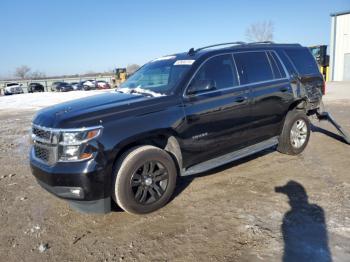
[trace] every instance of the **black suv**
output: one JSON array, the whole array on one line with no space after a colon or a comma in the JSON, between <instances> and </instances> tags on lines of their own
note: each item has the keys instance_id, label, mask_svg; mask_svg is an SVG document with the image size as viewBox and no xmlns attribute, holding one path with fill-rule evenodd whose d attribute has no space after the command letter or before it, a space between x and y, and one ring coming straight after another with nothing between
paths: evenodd
<instances>
[{"instance_id":1,"label":"black suv","mask_svg":"<svg viewBox=\"0 0 350 262\"><path fill-rule=\"evenodd\" d=\"M52 84L51 91L61 92L65 92L72 91L74 90L72 85L68 83L64 82L55 82Z\"/></svg>"},{"instance_id":2,"label":"black suv","mask_svg":"<svg viewBox=\"0 0 350 262\"><path fill-rule=\"evenodd\" d=\"M28 91L29 93L40 92L44 92L45 90L44 86L42 84L38 83L30 83L28 86Z\"/></svg>"},{"instance_id":3,"label":"black suv","mask_svg":"<svg viewBox=\"0 0 350 262\"><path fill-rule=\"evenodd\" d=\"M42 187L57 196L68 200L73 208L87 212L110 212L112 198L126 212L141 214L154 211L165 205L172 196L178 177L199 173L268 148L276 147L282 153L293 155L301 153L307 145L310 134L309 116L315 113L320 104L325 84L322 76L313 57L308 49L297 44L249 43L227 43L228 47L215 49L216 45L156 59L143 66L115 91L56 105L42 110L33 119L32 134L33 145L30 154L30 161L32 172Z\"/></svg>"}]
</instances>

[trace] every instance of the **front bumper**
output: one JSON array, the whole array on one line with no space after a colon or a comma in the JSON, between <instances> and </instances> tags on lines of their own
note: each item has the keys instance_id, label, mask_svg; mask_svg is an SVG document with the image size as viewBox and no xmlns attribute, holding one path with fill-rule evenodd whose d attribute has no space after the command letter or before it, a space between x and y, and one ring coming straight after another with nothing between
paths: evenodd
<instances>
[{"instance_id":1,"label":"front bumper","mask_svg":"<svg viewBox=\"0 0 350 262\"><path fill-rule=\"evenodd\" d=\"M89 201L71 200L67 200L67 201L72 209L76 210L83 213L99 213L103 214L108 213L111 211L111 199L112 198L108 197L106 198ZM50 186L44 183L39 180L37 180L38 184L49 192L57 196L68 199L71 198L75 197L75 194L71 192L73 191L77 191L82 192L82 188L74 187L63 187L59 186L55 187Z\"/></svg>"},{"instance_id":2,"label":"front bumper","mask_svg":"<svg viewBox=\"0 0 350 262\"><path fill-rule=\"evenodd\" d=\"M93 158L87 161L66 163L58 163L53 166L46 165L35 159L35 158L31 149L30 160L30 165L32 173L43 188L58 197L68 200L72 207L83 212L106 213L110 210L111 183L112 185L111 176L112 168L98 163Z\"/></svg>"}]
</instances>

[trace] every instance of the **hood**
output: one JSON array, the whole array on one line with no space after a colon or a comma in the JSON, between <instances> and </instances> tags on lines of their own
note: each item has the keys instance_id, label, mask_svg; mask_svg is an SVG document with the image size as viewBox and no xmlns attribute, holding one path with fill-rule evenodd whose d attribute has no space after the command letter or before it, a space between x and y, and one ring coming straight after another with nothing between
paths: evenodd
<instances>
[{"instance_id":1,"label":"hood","mask_svg":"<svg viewBox=\"0 0 350 262\"><path fill-rule=\"evenodd\" d=\"M126 94L115 92L109 92L102 94L96 95L84 98L78 99L63 103L40 110L34 118L33 123L37 125L54 128L74 128L100 124L103 118L108 115L114 115L131 108L131 104L151 99L140 95Z\"/></svg>"}]
</instances>

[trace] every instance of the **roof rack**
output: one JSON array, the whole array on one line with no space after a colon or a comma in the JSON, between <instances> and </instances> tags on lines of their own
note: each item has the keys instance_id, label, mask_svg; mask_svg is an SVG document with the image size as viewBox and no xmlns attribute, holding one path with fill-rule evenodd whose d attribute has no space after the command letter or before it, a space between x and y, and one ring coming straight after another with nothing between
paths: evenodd
<instances>
[{"instance_id":1,"label":"roof rack","mask_svg":"<svg viewBox=\"0 0 350 262\"><path fill-rule=\"evenodd\" d=\"M230 45L243 45L247 44L244 42L239 41L235 42L231 42L218 44L212 45L207 46L196 49L192 48L188 51L188 54L191 56L195 54L197 52L205 49L219 46Z\"/></svg>"},{"instance_id":2,"label":"roof rack","mask_svg":"<svg viewBox=\"0 0 350 262\"><path fill-rule=\"evenodd\" d=\"M274 42L272 41L259 41L255 42L251 42L247 44L249 45L260 44L274 44Z\"/></svg>"},{"instance_id":3,"label":"roof rack","mask_svg":"<svg viewBox=\"0 0 350 262\"><path fill-rule=\"evenodd\" d=\"M219 46L230 45L247 45L264 44L274 44L274 42L272 41L264 41L252 42L248 43L240 41L236 41L238 42L232 42L217 44L207 46L196 49L192 48L188 51L188 55L192 56L197 52L206 49Z\"/></svg>"}]
</instances>

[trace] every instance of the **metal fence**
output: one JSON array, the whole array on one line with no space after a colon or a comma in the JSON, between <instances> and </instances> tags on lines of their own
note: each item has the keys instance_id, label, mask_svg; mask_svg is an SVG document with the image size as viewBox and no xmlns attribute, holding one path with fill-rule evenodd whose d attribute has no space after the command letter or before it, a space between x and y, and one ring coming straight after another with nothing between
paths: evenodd
<instances>
[{"instance_id":1,"label":"metal fence","mask_svg":"<svg viewBox=\"0 0 350 262\"><path fill-rule=\"evenodd\" d=\"M39 80L22 80L4 81L0 81L0 95L4 93L2 89L9 83L17 83L22 84L22 88L25 93L28 92L28 87L30 83L39 83L43 85L45 89L46 92L51 92L52 83L60 81L69 83L85 81L86 80L101 80L106 81L112 85L113 86L112 80L112 76L102 76L100 77L82 77L62 78L43 79Z\"/></svg>"}]
</instances>

